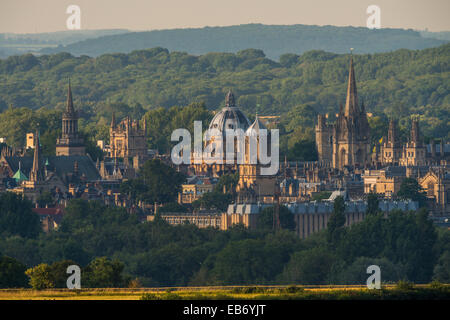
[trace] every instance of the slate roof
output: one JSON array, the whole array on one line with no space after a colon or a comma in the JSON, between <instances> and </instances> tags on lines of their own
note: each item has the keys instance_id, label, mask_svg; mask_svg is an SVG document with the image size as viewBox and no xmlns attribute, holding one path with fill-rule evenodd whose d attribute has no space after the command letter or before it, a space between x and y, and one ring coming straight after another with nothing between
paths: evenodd
<instances>
[{"instance_id":1,"label":"slate roof","mask_svg":"<svg viewBox=\"0 0 450 320\"><path fill-rule=\"evenodd\" d=\"M88 181L100 180L101 178L99 173L93 161L87 156L74 155L74 156L48 156L45 161L48 159L48 171L56 171L57 176L61 177L66 174L73 173L75 161L78 163L78 172L79 176L85 176ZM21 170L26 176L31 171L33 163L33 157L18 157L14 156L12 157L5 157L6 161L13 172L17 172L19 166L19 162L21 162Z\"/></svg>"}]
</instances>

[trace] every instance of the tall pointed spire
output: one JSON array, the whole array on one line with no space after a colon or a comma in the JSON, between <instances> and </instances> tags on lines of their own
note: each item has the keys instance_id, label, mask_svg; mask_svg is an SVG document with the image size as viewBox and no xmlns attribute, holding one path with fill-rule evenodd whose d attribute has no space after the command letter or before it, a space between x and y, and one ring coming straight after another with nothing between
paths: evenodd
<instances>
[{"instance_id":1,"label":"tall pointed spire","mask_svg":"<svg viewBox=\"0 0 450 320\"><path fill-rule=\"evenodd\" d=\"M30 180L36 182L40 181L43 177L42 178L41 161L40 147L39 138L39 134L38 130L36 130L35 137L35 147L33 161L33 165L32 170L30 176Z\"/></svg>"},{"instance_id":2,"label":"tall pointed spire","mask_svg":"<svg viewBox=\"0 0 450 320\"><path fill-rule=\"evenodd\" d=\"M73 114L74 112L73 102L72 95L70 80L70 77L69 79L68 92L67 99L66 112L69 114Z\"/></svg>"},{"instance_id":3,"label":"tall pointed spire","mask_svg":"<svg viewBox=\"0 0 450 320\"><path fill-rule=\"evenodd\" d=\"M357 92L355 76L353 62L353 55L351 54L350 60L350 64L348 82L347 93L345 109L345 116L349 116L354 115L357 113L358 109L358 105Z\"/></svg>"},{"instance_id":4,"label":"tall pointed spire","mask_svg":"<svg viewBox=\"0 0 450 320\"><path fill-rule=\"evenodd\" d=\"M67 100L66 109L62 116L62 130L61 137L57 139L56 146L56 155L85 155L85 149L83 139L79 136L78 131L78 114L75 110L73 104L72 93L70 80L69 78L68 85Z\"/></svg>"},{"instance_id":5,"label":"tall pointed spire","mask_svg":"<svg viewBox=\"0 0 450 320\"><path fill-rule=\"evenodd\" d=\"M115 128L116 127L115 112L112 113L111 128Z\"/></svg>"}]
</instances>

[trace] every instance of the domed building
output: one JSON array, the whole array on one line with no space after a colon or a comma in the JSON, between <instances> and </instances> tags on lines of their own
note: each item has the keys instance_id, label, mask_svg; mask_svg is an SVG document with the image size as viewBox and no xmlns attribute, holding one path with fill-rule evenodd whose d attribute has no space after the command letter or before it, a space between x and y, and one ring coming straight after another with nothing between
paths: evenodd
<instances>
[{"instance_id":1,"label":"domed building","mask_svg":"<svg viewBox=\"0 0 450 320\"><path fill-rule=\"evenodd\" d=\"M250 126L250 122L243 112L236 106L235 97L231 90L226 94L225 107L215 115L209 125L209 129L213 136L204 141L204 150L210 150L215 159L203 159L200 165L193 162L193 166L196 174L201 175L206 174L214 176L220 176L226 173L236 172L237 168L236 153L235 156L235 160L233 164L226 164L226 130L231 130L235 131L240 129L244 135ZM236 141L235 142L235 150L240 151ZM217 158L221 158L223 163L217 163ZM218 150L222 150L222 154L214 154ZM221 136L221 141L216 141L217 136Z\"/></svg>"},{"instance_id":2,"label":"domed building","mask_svg":"<svg viewBox=\"0 0 450 320\"><path fill-rule=\"evenodd\" d=\"M237 129L241 129L245 132L250 126L250 122L243 112L236 106L234 94L230 90L226 96L226 104L224 108L214 116L209 126L209 130L215 129L219 130L221 133L225 134L226 129L236 130Z\"/></svg>"}]
</instances>

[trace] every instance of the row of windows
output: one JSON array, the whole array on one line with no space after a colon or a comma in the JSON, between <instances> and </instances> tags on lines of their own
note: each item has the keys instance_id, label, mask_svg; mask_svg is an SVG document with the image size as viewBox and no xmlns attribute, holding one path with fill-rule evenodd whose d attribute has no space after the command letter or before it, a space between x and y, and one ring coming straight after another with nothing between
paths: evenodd
<instances>
[{"instance_id":1,"label":"row of windows","mask_svg":"<svg viewBox=\"0 0 450 320\"><path fill-rule=\"evenodd\" d=\"M198 225L215 226L221 225L220 224L222 219L218 218L212 219L206 218L202 218L193 219L178 217L176 218L166 218L166 221L173 224L182 224L186 222L187 220L190 224L191 223Z\"/></svg>"}]
</instances>

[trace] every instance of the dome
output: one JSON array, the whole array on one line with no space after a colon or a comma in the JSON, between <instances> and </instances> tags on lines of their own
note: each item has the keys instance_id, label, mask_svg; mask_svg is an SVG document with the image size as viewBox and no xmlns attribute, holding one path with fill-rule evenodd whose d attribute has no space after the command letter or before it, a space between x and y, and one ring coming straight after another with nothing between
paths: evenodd
<instances>
[{"instance_id":1,"label":"dome","mask_svg":"<svg viewBox=\"0 0 450 320\"><path fill-rule=\"evenodd\" d=\"M236 107L234 94L230 90L226 96L226 106L219 112L215 115L210 124L209 127L210 130L215 129L224 134L226 129L236 130L237 129L241 129L245 132L249 128L250 124L248 119L240 109Z\"/></svg>"}]
</instances>

